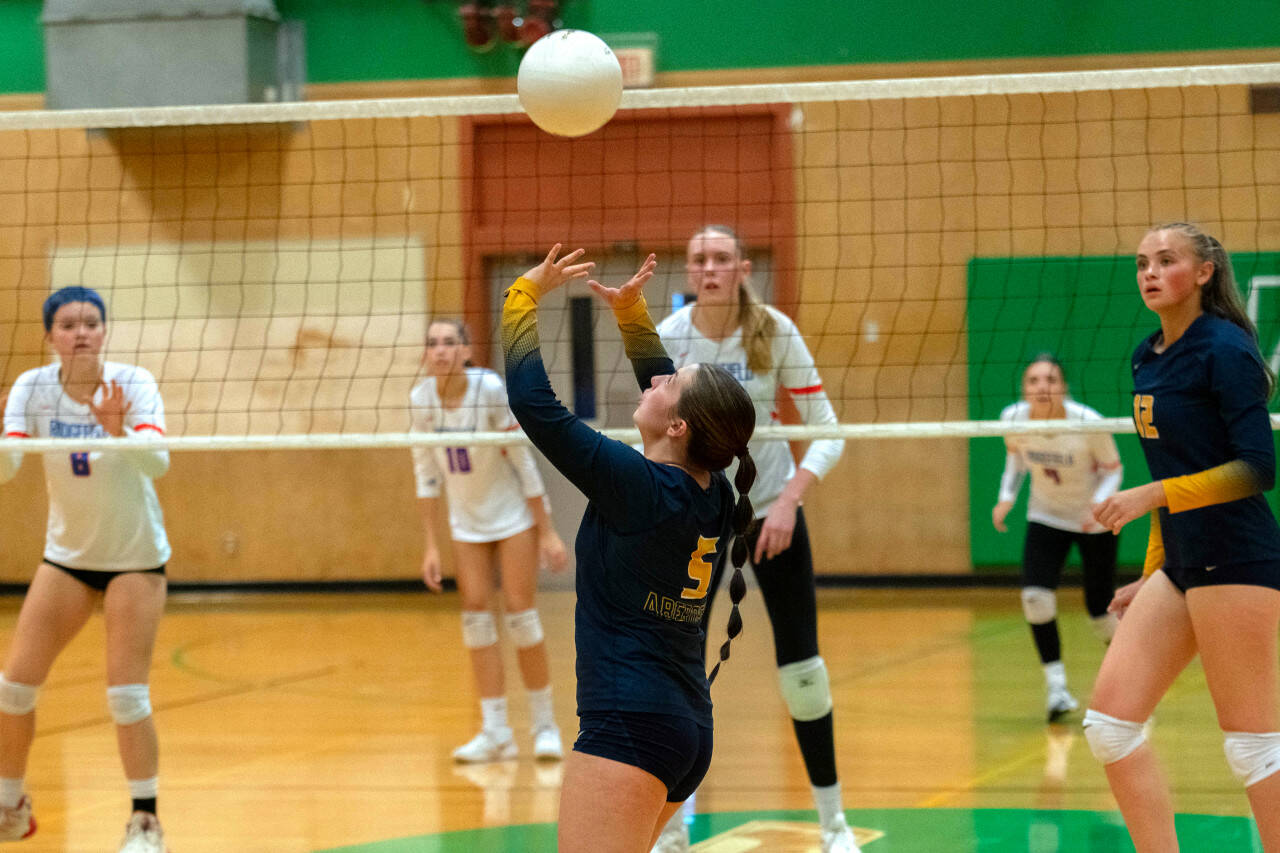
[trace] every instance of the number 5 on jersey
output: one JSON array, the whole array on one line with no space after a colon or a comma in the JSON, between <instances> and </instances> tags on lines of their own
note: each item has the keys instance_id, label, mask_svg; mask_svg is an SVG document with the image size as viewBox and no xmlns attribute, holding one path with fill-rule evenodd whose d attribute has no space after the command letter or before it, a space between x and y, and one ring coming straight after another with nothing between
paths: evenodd
<instances>
[{"instance_id":1,"label":"number 5 on jersey","mask_svg":"<svg viewBox=\"0 0 1280 853\"><path fill-rule=\"evenodd\" d=\"M708 592L714 565L707 559L714 555L719 536L708 538L699 536L698 545L691 555L688 567L688 576L695 581L696 586L691 589L686 587L681 593L681 598L686 600L706 598Z\"/></svg>"},{"instance_id":2,"label":"number 5 on jersey","mask_svg":"<svg viewBox=\"0 0 1280 853\"><path fill-rule=\"evenodd\" d=\"M1159 439L1159 432L1153 424L1154 412L1154 395L1141 395L1135 394L1133 400L1133 417L1137 431L1140 437L1148 439Z\"/></svg>"}]
</instances>

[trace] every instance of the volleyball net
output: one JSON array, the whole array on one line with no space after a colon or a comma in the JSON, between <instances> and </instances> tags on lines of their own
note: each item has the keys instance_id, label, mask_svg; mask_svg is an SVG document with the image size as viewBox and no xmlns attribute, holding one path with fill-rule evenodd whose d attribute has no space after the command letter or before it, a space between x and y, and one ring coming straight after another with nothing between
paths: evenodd
<instances>
[{"instance_id":1,"label":"volleyball net","mask_svg":"<svg viewBox=\"0 0 1280 853\"><path fill-rule=\"evenodd\" d=\"M659 273L647 290L656 320L693 297L684 272L684 243L703 223L731 224L746 242L764 298L794 316L812 351L841 426L774 428L789 437L979 436L1062 425L1012 427L995 419L1018 396L1020 372L1032 354L1051 350L1065 363L1072 394L1109 418L1081 429L1130 431L1128 354L1156 325L1137 295L1132 254L1145 229L1165 219L1198 221L1230 251L1268 358L1280 362L1280 63L1138 70L630 91L607 127L580 140L551 137L530 125L513 95L0 114L0 388L49 358L39 307L52 290L76 283L101 290L109 310L106 359L145 366L160 382L172 449L400 446L459 440L410 434L409 393L420 372L427 319L461 317L472 330L474 361L500 367L496 346L501 290L557 242L586 248L600 279L620 284L650 251L659 254ZM540 311L544 358L560 399L598 426L627 435L636 388L610 316L584 288L550 295ZM510 434L475 434L466 443L519 441Z\"/></svg>"}]
</instances>

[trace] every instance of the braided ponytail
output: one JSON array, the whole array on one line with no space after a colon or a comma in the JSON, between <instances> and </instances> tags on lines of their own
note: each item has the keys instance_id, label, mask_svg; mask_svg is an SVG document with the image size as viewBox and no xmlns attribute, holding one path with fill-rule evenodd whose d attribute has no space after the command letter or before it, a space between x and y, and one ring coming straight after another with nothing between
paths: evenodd
<instances>
[{"instance_id":1,"label":"braided ponytail","mask_svg":"<svg viewBox=\"0 0 1280 853\"><path fill-rule=\"evenodd\" d=\"M724 367L711 363L701 363L690 386L684 390L676 404L676 414L689 424L688 458L691 464L706 471L724 471L736 458L739 464L733 481L739 496L733 511L730 559L734 569L730 584L731 611L728 628L728 638L720 649L719 660L708 677L709 683L715 679L721 663L729 658L730 642L742 631L742 621L738 606L745 594L746 584L740 568L746 563L749 549L746 540L754 522L754 513L748 494L756 478L757 468L747 448L755 427L754 404L743 386Z\"/></svg>"},{"instance_id":2,"label":"braided ponytail","mask_svg":"<svg viewBox=\"0 0 1280 853\"><path fill-rule=\"evenodd\" d=\"M730 558L733 570L729 588L731 608L727 629L727 638L719 650L719 658L708 677L708 684L714 682L722 663L730 658L730 642L740 634L743 626L739 605L746 593L746 584L742 569L746 562L749 550L747 542L751 529L755 524L753 508L748 493L756 478L756 466L748 450L744 448L738 455L738 468L734 478L734 484L739 496L733 512L733 539L730 551Z\"/></svg>"}]
</instances>

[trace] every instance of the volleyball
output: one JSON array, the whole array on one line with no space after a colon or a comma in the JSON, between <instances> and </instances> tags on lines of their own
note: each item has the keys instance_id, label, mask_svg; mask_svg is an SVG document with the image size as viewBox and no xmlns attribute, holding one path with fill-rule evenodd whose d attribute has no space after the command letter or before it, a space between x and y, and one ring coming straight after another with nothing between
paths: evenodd
<instances>
[{"instance_id":1,"label":"volleyball","mask_svg":"<svg viewBox=\"0 0 1280 853\"><path fill-rule=\"evenodd\" d=\"M547 34L530 46L520 64L517 77L517 89L520 103L532 121L542 130L555 135L575 137L593 132L610 120L618 108L623 89L621 68L617 58L603 40L587 31L567 29Z\"/></svg>"}]
</instances>

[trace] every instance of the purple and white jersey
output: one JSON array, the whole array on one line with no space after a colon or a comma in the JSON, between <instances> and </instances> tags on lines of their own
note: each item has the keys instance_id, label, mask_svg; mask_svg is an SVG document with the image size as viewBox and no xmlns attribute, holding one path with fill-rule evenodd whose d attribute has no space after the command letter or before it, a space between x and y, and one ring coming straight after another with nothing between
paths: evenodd
<instances>
[{"instance_id":1,"label":"purple and white jersey","mask_svg":"<svg viewBox=\"0 0 1280 853\"><path fill-rule=\"evenodd\" d=\"M59 377L60 364L55 363L22 373L11 390L4 415L5 437L67 438L68 450L43 453L49 508L44 558L70 568L107 571L145 570L165 565L171 555L162 513L152 480L168 470L168 451L143 449L122 451L76 451L74 439L109 437L85 403L76 402L65 393ZM105 361L102 378L104 386L113 381L122 389L127 406L124 443L133 435L165 434L164 408L154 377L141 367ZM21 463L22 454L12 454L3 462L0 480L10 479ZM100 402L104 387L95 392L95 401Z\"/></svg>"},{"instance_id":2,"label":"purple and white jersey","mask_svg":"<svg viewBox=\"0 0 1280 853\"><path fill-rule=\"evenodd\" d=\"M437 498L447 488L451 537L461 542L491 542L505 539L531 528L535 524L527 499L543 495L545 490L531 449L522 445L507 446L483 445L472 446L412 448L418 498ZM424 378L414 386L410 395L412 430L424 432L476 432L516 430L520 428L509 408L505 387L495 371L471 366L465 370L467 386L460 403L452 409L442 405L434 376Z\"/></svg>"}]
</instances>

